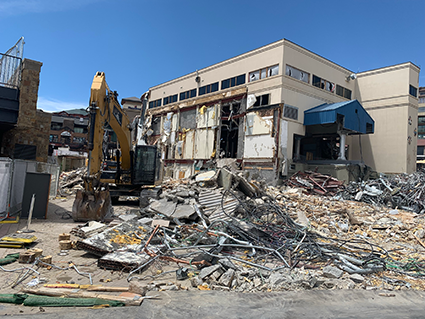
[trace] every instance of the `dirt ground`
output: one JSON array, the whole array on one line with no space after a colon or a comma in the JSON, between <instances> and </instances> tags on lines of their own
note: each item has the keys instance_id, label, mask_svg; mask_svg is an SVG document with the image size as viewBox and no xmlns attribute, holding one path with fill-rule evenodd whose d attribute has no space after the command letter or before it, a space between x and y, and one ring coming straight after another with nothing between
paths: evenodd
<instances>
[{"instance_id":1,"label":"dirt ground","mask_svg":"<svg viewBox=\"0 0 425 319\"><path fill-rule=\"evenodd\" d=\"M97 267L98 258L81 250L69 250L66 255L62 255L59 247L58 238L61 233L70 233L71 229L80 224L73 221L69 214L72 212L73 197L50 200L46 219L33 219L29 228L35 232L31 233L37 237L36 243L30 248L38 248L43 250L43 256L51 255L53 265L64 268L73 263L80 272L91 274L92 284L115 287L128 287L127 273L116 271L104 270ZM40 278L44 279L46 284L71 283L85 285L91 283L88 276L78 274L74 269L62 270L53 268L49 270L43 267L34 267L40 274ZM23 288L28 288L27 283L37 276L29 276L14 288L10 288L26 270L20 270L12 272L1 271L0 282L0 293L4 294L11 293L19 293ZM41 310L37 307L18 306L4 303L0 305L0 315L31 314L42 312L63 312L73 311L69 308L60 308L48 307ZM152 282L154 276L160 273L170 271L170 273L162 274L159 279L164 282L176 282L175 268L164 263L151 267L138 277L147 277L138 282L145 283ZM27 219L21 219L17 224L0 224L0 232L2 236L26 229L27 225ZM138 203L124 202L119 206L114 206L115 215L123 214L131 209L137 209ZM7 248L0 248L0 259L11 253L23 252L23 249ZM28 265L16 262L3 266L6 270L14 270ZM184 287L190 285L189 281L177 282ZM71 235L71 240L75 240L79 237Z\"/></svg>"}]
</instances>

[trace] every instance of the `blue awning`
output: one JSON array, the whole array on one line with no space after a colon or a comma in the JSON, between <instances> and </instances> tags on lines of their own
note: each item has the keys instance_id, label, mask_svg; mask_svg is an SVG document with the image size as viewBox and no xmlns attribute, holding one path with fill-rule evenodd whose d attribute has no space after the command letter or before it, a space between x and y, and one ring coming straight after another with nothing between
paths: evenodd
<instances>
[{"instance_id":1,"label":"blue awning","mask_svg":"<svg viewBox=\"0 0 425 319\"><path fill-rule=\"evenodd\" d=\"M374 132L374 121L371 117L357 100L353 100L349 101L330 104L323 104L305 111L304 112L304 126L331 124L336 124L340 123L342 127L338 128L348 132L348 134L369 134Z\"/></svg>"}]
</instances>

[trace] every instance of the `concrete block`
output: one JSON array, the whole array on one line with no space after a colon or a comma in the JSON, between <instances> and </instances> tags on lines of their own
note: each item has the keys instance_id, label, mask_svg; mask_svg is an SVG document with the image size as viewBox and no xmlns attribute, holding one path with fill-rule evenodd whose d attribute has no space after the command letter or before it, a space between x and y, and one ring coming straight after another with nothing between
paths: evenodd
<instances>
[{"instance_id":1,"label":"concrete block","mask_svg":"<svg viewBox=\"0 0 425 319\"><path fill-rule=\"evenodd\" d=\"M234 280L235 271L233 269L229 268L226 272L221 275L219 282L219 284L223 286L230 287L232 284Z\"/></svg>"},{"instance_id":2,"label":"concrete block","mask_svg":"<svg viewBox=\"0 0 425 319\"><path fill-rule=\"evenodd\" d=\"M200 272L198 276L201 280L205 280L204 279L209 276L220 268L221 268L221 265L217 264L218 265L215 265L203 268Z\"/></svg>"},{"instance_id":3,"label":"concrete block","mask_svg":"<svg viewBox=\"0 0 425 319\"><path fill-rule=\"evenodd\" d=\"M362 275L358 274L351 274L349 277L353 282L358 283L362 283L364 281L364 277Z\"/></svg>"},{"instance_id":4,"label":"concrete block","mask_svg":"<svg viewBox=\"0 0 425 319\"><path fill-rule=\"evenodd\" d=\"M328 266L324 267L322 271L323 271L323 276L329 278L339 278L342 276L343 272L343 271L338 268L331 266Z\"/></svg>"}]
</instances>

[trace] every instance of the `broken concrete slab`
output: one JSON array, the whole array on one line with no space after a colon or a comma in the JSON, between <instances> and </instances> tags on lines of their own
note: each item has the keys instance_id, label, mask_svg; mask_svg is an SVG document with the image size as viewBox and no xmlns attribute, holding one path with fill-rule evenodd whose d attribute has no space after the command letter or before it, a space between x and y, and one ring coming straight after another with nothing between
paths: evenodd
<instances>
[{"instance_id":1,"label":"broken concrete slab","mask_svg":"<svg viewBox=\"0 0 425 319\"><path fill-rule=\"evenodd\" d=\"M155 212L159 214L161 214L169 218L171 218L174 213L176 209L177 204L175 202L171 202L163 199L161 200L156 200L151 203L149 207L151 209Z\"/></svg>"},{"instance_id":2,"label":"broken concrete slab","mask_svg":"<svg viewBox=\"0 0 425 319\"><path fill-rule=\"evenodd\" d=\"M173 218L182 219L192 219L192 217L196 217L197 216L194 208L190 205L178 205L175 210L171 217Z\"/></svg>"},{"instance_id":3,"label":"broken concrete slab","mask_svg":"<svg viewBox=\"0 0 425 319\"><path fill-rule=\"evenodd\" d=\"M323 271L323 276L329 278L340 278L343 274L344 273L343 270L340 269L332 266L328 266L324 267L322 271Z\"/></svg>"},{"instance_id":4,"label":"broken concrete slab","mask_svg":"<svg viewBox=\"0 0 425 319\"><path fill-rule=\"evenodd\" d=\"M364 277L362 275L358 274L351 274L349 277L353 282L358 283L362 283L364 281Z\"/></svg>"},{"instance_id":5,"label":"broken concrete slab","mask_svg":"<svg viewBox=\"0 0 425 319\"><path fill-rule=\"evenodd\" d=\"M228 287L230 287L233 281L235 274L235 270L234 270L230 268L228 270L222 274L218 282L220 283L218 284Z\"/></svg>"},{"instance_id":6,"label":"broken concrete slab","mask_svg":"<svg viewBox=\"0 0 425 319\"><path fill-rule=\"evenodd\" d=\"M203 280L207 277L211 275L212 273L216 271L220 268L221 268L221 265L217 264L217 265L210 266L208 267L204 267L200 272L198 276L201 280Z\"/></svg>"}]
</instances>

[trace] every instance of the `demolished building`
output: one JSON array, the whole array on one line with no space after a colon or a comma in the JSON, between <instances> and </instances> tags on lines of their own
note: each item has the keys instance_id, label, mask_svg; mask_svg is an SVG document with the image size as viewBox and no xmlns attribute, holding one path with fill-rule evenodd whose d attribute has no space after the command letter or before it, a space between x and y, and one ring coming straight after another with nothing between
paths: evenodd
<instances>
[{"instance_id":1,"label":"demolished building","mask_svg":"<svg viewBox=\"0 0 425 319\"><path fill-rule=\"evenodd\" d=\"M409 62L355 74L351 71L288 40L284 39L150 88L148 98L149 108L146 122L148 127L143 133L149 144L158 145L161 150L161 177L184 178L208 167L212 158L234 158L250 178L260 178L270 181L276 181L298 171L320 166L322 173L332 174L340 179L357 179L351 171L364 164L379 172L387 173L414 172L415 168L418 99L417 94L419 67Z\"/></svg>"}]
</instances>

